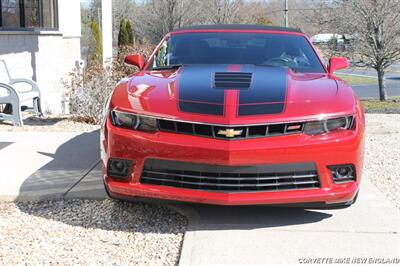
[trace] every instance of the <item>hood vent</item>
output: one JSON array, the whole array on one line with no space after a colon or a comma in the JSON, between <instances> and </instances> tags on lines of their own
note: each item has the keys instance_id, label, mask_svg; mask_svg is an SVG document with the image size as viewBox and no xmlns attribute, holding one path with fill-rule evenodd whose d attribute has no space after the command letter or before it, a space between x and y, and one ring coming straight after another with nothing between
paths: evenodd
<instances>
[{"instance_id":1,"label":"hood vent","mask_svg":"<svg viewBox=\"0 0 400 266\"><path fill-rule=\"evenodd\" d=\"M252 73L240 72L216 72L214 78L214 87L218 89L249 89L251 84L252 78Z\"/></svg>"}]
</instances>

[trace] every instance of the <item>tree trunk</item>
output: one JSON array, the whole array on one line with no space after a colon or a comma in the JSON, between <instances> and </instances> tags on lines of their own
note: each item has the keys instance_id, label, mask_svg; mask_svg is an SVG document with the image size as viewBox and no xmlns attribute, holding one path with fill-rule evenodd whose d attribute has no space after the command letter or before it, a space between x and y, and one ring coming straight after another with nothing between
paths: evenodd
<instances>
[{"instance_id":1,"label":"tree trunk","mask_svg":"<svg viewBox=\"0 0 400 266\"><path fill-rule=\"evenodd\" d=\"M379 93L380 101L386 101L387 99L387 93L385 85L384 75L384 71L380 69L377 69L378 79Z\"/></svg>"}]
</instances>

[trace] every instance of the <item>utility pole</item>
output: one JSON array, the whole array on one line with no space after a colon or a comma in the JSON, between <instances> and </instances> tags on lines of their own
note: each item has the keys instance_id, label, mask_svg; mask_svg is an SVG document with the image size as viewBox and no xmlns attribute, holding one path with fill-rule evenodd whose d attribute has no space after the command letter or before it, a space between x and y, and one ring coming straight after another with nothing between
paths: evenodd
<instances>
[{"instance_id":1,"label":"utility pole","mask_svg":"<svg viewBox=\"0 0 400 266\"><path fill-rule=\"evenodd\" d=\"M101 11L102 11L101 15L102 33L102 42L103 48L102 46L103 54L103 65L106 66L108 62L109 63L111 62L112 58L112 1L108 0L102 0L101 2L102 6Z\"/></svg>"},{"instance_id":2,"label":"utility pole","mask_svg":"<svg viewBox=\"0 0 400 266\"><path fill-rule=\"evenodd\" d=\"M284 13L284 17L285 27L289 27L289 15L288 10L289 12L288 7L288 0L285 0L284 5L285 3Z\"/></svg>"}]
</instances>

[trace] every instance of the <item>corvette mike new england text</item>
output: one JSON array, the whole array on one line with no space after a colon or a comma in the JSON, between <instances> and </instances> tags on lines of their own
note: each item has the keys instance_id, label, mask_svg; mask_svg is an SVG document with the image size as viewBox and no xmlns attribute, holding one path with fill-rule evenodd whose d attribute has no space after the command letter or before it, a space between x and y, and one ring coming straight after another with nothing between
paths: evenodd
<instances>
[{"instance_id":1,"label":"corvette mike new england text","mask_svg":"<svg viewBox=\"0 0 400 266\"><path fill-rule=\"evenodd\" d=\"M299 258L298 261L299 264L352 264L350 265L357 264L378 264L399 265L400 263L400 257L395 258L373 257L341 257L337 258L329 257L323 257L309 258L305 257L303 258Z\"/></svg>"}]
</instances>

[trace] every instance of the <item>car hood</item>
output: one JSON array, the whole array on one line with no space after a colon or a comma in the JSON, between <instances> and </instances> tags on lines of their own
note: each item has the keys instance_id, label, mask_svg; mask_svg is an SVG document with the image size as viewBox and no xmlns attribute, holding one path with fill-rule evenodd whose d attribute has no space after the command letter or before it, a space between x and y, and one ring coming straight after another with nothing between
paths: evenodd
<instances>
[{"instance_id":1,"label":"car hood","mask_svg":"<svg viewBox=\"0 0 400 266\"><path fill-rule=\"evenodd\" d=\"M169 119L233 125L240 124L278 122L304 120L320 118L325 115L345 115L355 112L355 101L352 89L343 82L335 80L332 76L322 73L296 73L287 68L247 65L191 65L172 70L144 71L121 81L114 92L112 103L113 107L123 110L151 116L163 117Z\"/></svg>"}]
</instances>

